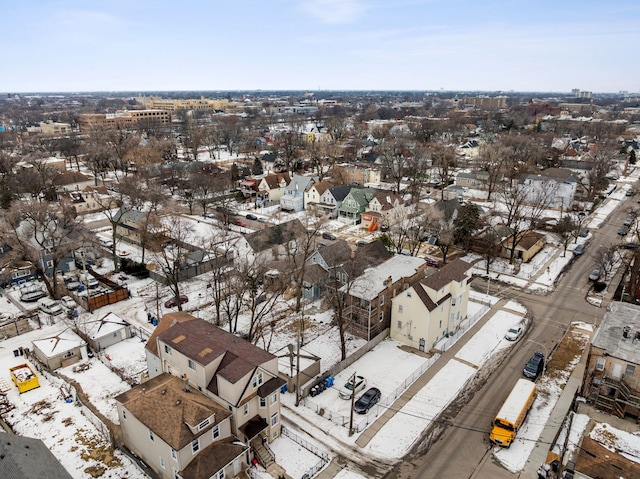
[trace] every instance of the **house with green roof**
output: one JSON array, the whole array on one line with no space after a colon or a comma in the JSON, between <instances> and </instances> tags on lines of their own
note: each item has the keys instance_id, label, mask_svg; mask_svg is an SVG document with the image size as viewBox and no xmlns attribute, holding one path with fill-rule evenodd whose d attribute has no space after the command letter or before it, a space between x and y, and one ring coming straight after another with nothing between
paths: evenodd
<instances>
[{"instance_id":1,"label":"house with green roof","mask_svg":"<svg viewBox=\"0 0 640 479\"><path fill-rule=\"evenodd\" d=\"M343 200L338 212L338 219L342 222L348 224L359 224L361 221L361 214L366 211L369 203L375 197L375 190L372 188L351 188L351 190Z\"/></svg>"}]
</instances>

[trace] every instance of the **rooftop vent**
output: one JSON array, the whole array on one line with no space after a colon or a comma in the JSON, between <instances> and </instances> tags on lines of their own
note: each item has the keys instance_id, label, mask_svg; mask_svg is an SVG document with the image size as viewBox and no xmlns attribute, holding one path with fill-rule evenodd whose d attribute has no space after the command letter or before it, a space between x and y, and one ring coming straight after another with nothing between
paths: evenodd
<instances>
[{"instance_id":1,"label":"rooftop vent","mask_svg":"<svg viewBox=\"0 0 640 479\"><path fill-rule=\"evenodd\" d=\"M631 330L630 326L624 326L623 329L623 337L625 338L629 338L629 335Z\"/></svg>"}]
</instances>

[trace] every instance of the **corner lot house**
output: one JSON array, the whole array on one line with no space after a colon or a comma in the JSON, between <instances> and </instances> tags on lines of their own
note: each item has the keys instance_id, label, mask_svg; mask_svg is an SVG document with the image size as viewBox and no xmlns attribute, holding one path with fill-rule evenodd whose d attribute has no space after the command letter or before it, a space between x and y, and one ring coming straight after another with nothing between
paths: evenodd
<instances>
[{"instance_id":1,"label":"corner lot house","mask_svg":"<svg viewBox=\"0 0 640 479\"><path fill-rule=\"evenodd\" d=\"M467 315L468 300L471 277L471 264L460 259L456 259L431 275L402 292L392 299L391 328L390 334L392 338L419 350L423 351L431 349L438 341L448 334L456 331Z\"/></svg>"},{"instance_id":2,"label":"corner lot house","mask_svg":"<svg viewBox=\"0 0 640 479\"><path fill-rule=\"evenodd\" d=\"M351 283L343 285L339 291L347 295L345 313L348 319L348 327L350 332L368 341L390 326L392 298L401 292L424 278L427 263L423 259L410 256L396 255L378 266L368 269Z\"/></svg>"}]
</instances>

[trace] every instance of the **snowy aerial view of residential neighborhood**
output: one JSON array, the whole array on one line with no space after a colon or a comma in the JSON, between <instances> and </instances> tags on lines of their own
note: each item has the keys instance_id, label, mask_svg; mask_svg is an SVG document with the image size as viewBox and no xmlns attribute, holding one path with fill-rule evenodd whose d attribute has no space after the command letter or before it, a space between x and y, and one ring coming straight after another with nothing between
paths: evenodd
<instances>
[{"instance_id":1,"label":"snowy aerial view of residential neighborhood","mask_svg":"<svg viewBox=\"0 0 640 479\"><path fill-rule=\"evenodd\" d=\"M1 101L3 177L1 246L0 401L2 466L8 477L201 478L254 478L607 477L640 477L640 370L639 256L637 138L634 108L623 118L607 119L607 107L572 99L488 98L422 94L410 101L390 93L368 114L357 107L360 95L273 93L218 99L112 95L82 96L85 105L107 104L115 113L84 113L74 95L9 95ZM66 111L76 113L22 124L16 112ZM514 123L510 131L486 118L497 111ZM383 118L384 105L394 104L392 118Z\"/></svg>"},{"instance_id":2,"label":"snowy aerial view of residential neighborhood","mask_svg":"<svg viewBox=\"0 0 640 479\"><path fill-rule=\"evenodd\" d=\"M638 0L548 2L404 0L148 1L80 2L76 0L1 2L3 56L0 77L0 479L640 479L640 66L628 52L640 39Z\"/></svg>"}]
</instances>

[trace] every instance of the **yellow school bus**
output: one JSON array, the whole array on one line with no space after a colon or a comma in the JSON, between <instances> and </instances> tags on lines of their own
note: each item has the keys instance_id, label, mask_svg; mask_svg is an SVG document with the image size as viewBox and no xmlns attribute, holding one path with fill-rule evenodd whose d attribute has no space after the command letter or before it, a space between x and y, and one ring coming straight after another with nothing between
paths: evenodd
<instances>
[{"instance_id":1,"label":"yellow school bus","mask_svg":"<svg viewBox=\"0 0 640 479\"><path fill-rule=\"evenodd\" d=\"M493 422L493 426L490 436L491 443L502 447L509 447L515 438L518 431L522 425L534 401L536 392L536 385L531 381L524 379L519 379L495 418Z\"/></svg>"}]
</instances>

